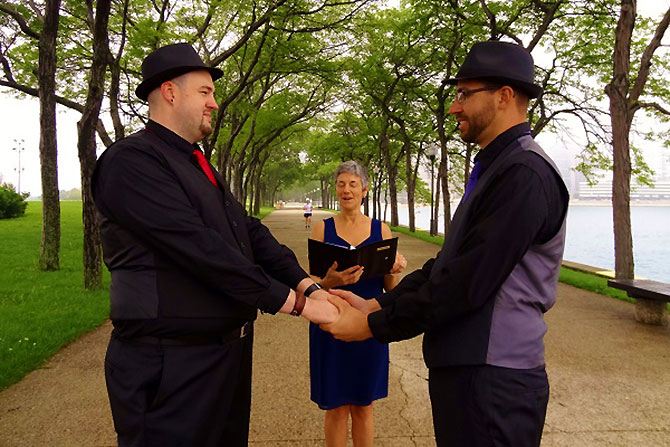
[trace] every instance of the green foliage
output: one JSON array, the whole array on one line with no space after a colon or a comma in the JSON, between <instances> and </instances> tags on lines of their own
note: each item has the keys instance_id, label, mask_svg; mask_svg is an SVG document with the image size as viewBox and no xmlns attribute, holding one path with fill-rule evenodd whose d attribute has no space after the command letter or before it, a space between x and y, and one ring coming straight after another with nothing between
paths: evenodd
<instances>
[{"instance_id":1,"label":"green foliage","mask_svg":"<svg viewBox=\"0 0 670 447\"><path fill-rule=\"evenodd\" d=\"M654 172L645 161L643 154L639 148L631 144L630 146L631 156L631 174L639 185L653 186L653 178Z\"/></svg>"},{"instance_id":2,"label":"green foliage","mask_svg":"<svg viewBox=\"0 0 670 447\"><path fill-rule=\"evenodd\" d=\"M611 170L612 164L611 151L607 152L603 152L600 147L594 144L588 144L581 152L578 156L579 163L576 165L575 170L582 173L585 177L589 185L595 185L602 176L598 171Z\"/></svg>"},{"instance_id":3,"label":"green foliage","mask_svg":"<svg viewBox=\"0 0 670 447\"><path fill-rule=\"evenodd\" d=\"M41 221L41 202L29 202L26 215L17 219L0 221L0 263L3 267L0 271L0 389L7 387L41 364L65 344L98 326L107 318L109 311L109 275L105 269L103 290L92 292L82 289L82 243L83 239L81 218L82 208L81 202L61 202L61 270L53 272L45 272L38 269Z\"/></svg>"},{"instance_id":4,"label":"green foliage","mask_svg":"<svg viewBox=\"0 0 670 447\"><path fill-rule=\"evenodd\" d=\"M328 189L333 168L342 160L354 159L368 167L373 186L378 192L392 186L416 188L418 202L425 201L427 190L419 178L413 187L415 167L425 162L425 146L439 141L447 167L446 174L452 192L461 193L467 162L473 151L460 140L448 111L451 95L446 80L454 76L474 42L492 39L516 42L529 48L536 60L536 81L544 86L545 94L530 104L529 120L535 135L543 131L560 133L584 148L577 167L592 183L603 170L612 170L611 132L604 88L612 76L612 52L620 2L616 0L587 0L540 2L533 0L465 0L461 1L405 0L393 9L376 0L322 3L306 0L248 2L215 0L196 2L134 0L113 3L109 26L109 69L105 90L118 137L144 124L146 107L137 104L133 91L141 79L140 67L143 57L154 48L176 42L191 42L207 62L222 69L225 74L215 85L219 108L215 133L203 144L243 202L255 187L265 201L301 182ZM92 58L92 4L75 0L62 0L58 45L57 94L82 106L86 98L88 69ZM0 12L0 42L3 58L3 81L14 81L28 88L37 87L38 46L6 12ZM670 58L664 46L655 53L643 95L631 110L641 107L661 125L641 135L644 140L660 140L670 145L667 110L670 93ZM631 83L638 77L641 56L661 17L637 17L631 45ZM3 0L3 5L20 13L32 31L39 33L42 27L41 2ZM633 147L631 172L640 184L650 184L652 173L638 150ZM111 83L116 68L118 86Z\"/></svg>"},{"instance_id":5,"label":"green foliage","mask_svg":"<svg viewBox=\"0 0 670 447\"><path fill-rule=\"evenodd\" d=\"M0 186L0 219L5 219L19 217L24 215L28 203L24 200L30 195L27 193L18 194L12 184L2 183Z\"/></svg>"}]
</instances>

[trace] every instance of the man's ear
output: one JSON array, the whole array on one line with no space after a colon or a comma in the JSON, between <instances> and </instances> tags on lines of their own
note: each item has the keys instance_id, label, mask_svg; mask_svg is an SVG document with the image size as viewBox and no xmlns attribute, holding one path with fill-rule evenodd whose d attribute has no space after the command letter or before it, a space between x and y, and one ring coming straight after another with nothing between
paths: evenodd
<instances>
[{"instance_id":1,"label":"man's ear","mask_svg":"<svg viewBox=\"0 0 670 447\"><path fill-rule=\"evenodd\" d=\"M505 108L515 105L516 98L515 100L516 93L513 88L507 85L503 85L499 90L500 96L500 105Z\"/></svg>"},{"instance_id":2,"label":"man's ear","mask_svg":"<svg viewBox=\"0 0 670 447\"><path fill-rule=\"evenodd\" d=\"M175 83L169 80L162 83L160 87L161 96L166 102L173 103L175 95L176 87Z\"/></svg>"}]
</instances>

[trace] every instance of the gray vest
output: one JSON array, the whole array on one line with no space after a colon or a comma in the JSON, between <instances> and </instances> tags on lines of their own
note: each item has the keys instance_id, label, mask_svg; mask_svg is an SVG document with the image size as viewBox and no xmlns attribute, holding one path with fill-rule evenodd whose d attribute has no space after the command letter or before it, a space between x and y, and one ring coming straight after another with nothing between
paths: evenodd
<instances>
[{"instance_id":1,"label":"gray vest","mask_svg":"<svg viewBox=\"0 0 670 447\"><path fill-rule=\"evenodd\" d=\"M565 234L565 219L562 227L552 239L541 245L532 245L501 286L493 299L489 300L479 309L425 333L423 345L424 357L428 367L486 364L511 368L530 369L544 364L544 350L543 337L547 329L543 314L555 304L557 282L564 248ZM512 147L505 154L501 154L483 174L465 202L460 204L454 216L452 224L432 271L441 271L440 266L451 258L460 244L472 212L471 207L477 196L483 193L498 173L515 163L516 156L524 151L533 151L544 159L556 172L560 180L560 175L554 163L530 136L522 136L511 143Z\"/></svg>"}]
</instances>

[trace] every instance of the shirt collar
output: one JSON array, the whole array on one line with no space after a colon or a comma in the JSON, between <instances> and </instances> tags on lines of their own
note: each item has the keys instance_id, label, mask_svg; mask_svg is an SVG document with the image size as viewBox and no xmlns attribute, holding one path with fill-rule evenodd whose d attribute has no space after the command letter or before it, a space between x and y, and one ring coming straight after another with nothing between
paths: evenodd
<instances>
[{"instance_id":1,"label":"shirt collar","mask_svg":"<svg viewBox=\"0 0 670 447\"><path fill-rule=\"evenodd\" d=\"M523 122L525 123L518 124L508 129L500 134L490 143L475 156L475 162L479 161L481 166L482 172L502 153L503 153L512 141L519 138L524 135L529 135L531 132L529 122Z\"/></svg>"},{"instance_id":2,"label":"shirt collar","mask_svg":"<svg viewBox=\"0 0 670 447\"><path fill-rule=\"evenodd\" d=\"M147 132L148 131L155 134L169 145L181 151L190 156L193 152L194 148L200 150L199 146L195 143L192 144L174 132L162 125L152 120L149 120L146 125Z\"/></svg>"}]
</instances>

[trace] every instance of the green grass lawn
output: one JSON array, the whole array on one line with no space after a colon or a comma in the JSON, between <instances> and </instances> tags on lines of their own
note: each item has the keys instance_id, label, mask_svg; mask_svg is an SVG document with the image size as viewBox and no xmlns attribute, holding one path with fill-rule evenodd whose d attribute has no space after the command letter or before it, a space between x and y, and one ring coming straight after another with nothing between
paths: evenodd
<instances>
[{"instance_id":1,"label":"green grass lawn","mask_svg":"<svg viewBox=\"0 0 670 447\"><path fill-rule=\"evenodd\" d=\"M41 233L41 202L29 202L25 217L0 220L0 323L0 390L5 388L39 366L65 344L99 325L107 318L109 311L108 289L110 276L105 269L102 291L90 292L83 289L82 256L83 233L81 219L82 206L80 201L61 202L61 237L60 270L55 272L43 272L39 270L39 256Z\"/></svg>"},{"instance_id":2,"label":"green grass lawn","mask_svg":"<svg viewBox=\"0 0 670 447\"><path fill-rule=\"evenodd\" d=\"M104 268L103 289L95 292L86 291L83 287L82 256L83 234L81 219L82 205L80 201L63 201L61 205L61 237L60 270L56 272L43 272L39 270L39 256L41 233L41 202L29 202L25 217L0 221L0 334L0 390L19 380L29 372L37 368L64 345L98 326L109 317L109 274ZM271 207L263 207L258 217L262 218L275 209Z\"/></svg>"},{"instance_id":3,"label":"green grass lawn","mask_svg":"<svg viewBox=\"0 0 670 447\"><path fill-rule=\"evenodd\" d=\"M260 212L259 214L254 216L255 217L259 218L257 219L262 219L269 214L274 211L275 211L275 208L273 207L267 207L261 206L260 208Z\"/></svg>"}]
</instances>

